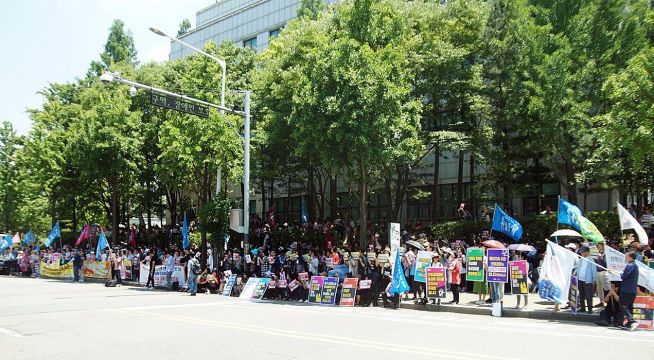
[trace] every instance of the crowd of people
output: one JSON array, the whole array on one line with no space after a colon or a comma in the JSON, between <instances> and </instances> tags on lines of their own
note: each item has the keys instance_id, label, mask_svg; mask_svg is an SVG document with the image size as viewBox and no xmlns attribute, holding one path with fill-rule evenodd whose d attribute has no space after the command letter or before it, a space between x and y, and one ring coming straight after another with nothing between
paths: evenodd
<instances>
[{"instance_id":1,"label":"crowd of people","mask_svg":"<svg viewBox=\"0 0 654 360\"><path fill-rule=\"evenodd\" d=\"M223 292L230 275L238 276L231 294L238 295L250 277L269 277L276 285L265 293L264 297L286 301L307 301L311 275L348 277L370 282L370 288L358 290L356 304L362 306L380 306L379 299L385 307L398 308L401 299L399 295L390 296L389 288L392 280L390 243L385 229L371 229L372 234L367 246L360 248L356 226L352 220L329 219L322 224L272 225L256 217L253 222L254 247L245 251L241 248L213 248L209 245L203 254L197 245L183 250L176 236L180 233L176 226L158 232L167 234L169 240L150 247L138 246L139 240L104 250L98 259L90 242L83 247L65 246L59 249L39 249L30 244L5 250L5 258L15 259L15 269L27 276L40 276L40 262L48 264L58 260L63 264L73 261L74 281L82 281L83 274L81 270L83 261L108 261L112 276L120 286L125 263L131 264L131 280L139 279L142 263L149 272L144 287L152 289L155 285L155 267L165 266L167 289L191 293L192 297L197 293L219 294ZM505 286L499 283L473 282L466 281L466 249L470 246L481 246L478 239L468 242L461 240L452 241L434 240L428 230L418 224L402 232L400 249L402 270L411 289L403 298L421 304L440 304L441 299L428 299L424 282L414 281L417 251L422 250L434 252L430 266L447 268L448 303L459 304L461 291L478 294L476 305L481 306L493 302L501 302L505 293ZM606 244L600 243L592 261L601 266L592 266L586 261L578 261L575 272L579 281L580 311L591 313L597 308L601 308L599 325L619 324L624 312L620 305L628 294L637 293L632 286L608 281L604 248ZM511 252L511 260L526 260L528 264L529 293L538 292L539 271L544 251L542 247L534 252ZM646 261L654 257L651 245L642 246L635 240L628 249L635 259ZM590 254L589 245L573 238L565 247L585 258ZM183 267L185 281L181 283L172 277L175 267ZM528 306L528 295L520 295L516 307L521 309ZM138 229L131 227L129 237L137 236ZM620 243L610 240L610 245L619 249ZM287 285L295 280L300 285L292 288ZM303 236L290 236L295 232L300 232ZM462 221L469 215L462 211ZM593 298L598 298L599 302L594 304Z\"/></svg>"}]
</instances>

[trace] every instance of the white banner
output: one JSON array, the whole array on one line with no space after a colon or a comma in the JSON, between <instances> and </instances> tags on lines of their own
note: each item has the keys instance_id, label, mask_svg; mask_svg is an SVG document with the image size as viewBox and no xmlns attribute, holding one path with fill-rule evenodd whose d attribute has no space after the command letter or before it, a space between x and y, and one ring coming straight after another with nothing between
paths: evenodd
<instances>
[{"instance_id":1,"label":"white banner","mask_svg":"<svg viewBox=\"0 0 654 360\"><path fill-rule=\"evenodd\" d=\"M565 304L568 300L572 271L577 257L576 254L548 240L547 243L547 249L540 272L539 285L539 296L544 299L554 301L560 304Z\"/></svg>"},{"instance_id":2,"label":"white banner","mask_svg":"<svg viewBox=\"0 0 654 360\"><path fill-rule=\"evenodd\" d=\"M626 266L625 255L619 251L607 246L605 248L605 253L607 268L621 274ZM622 280L620 276L609 272L609 281L620 281Z\"/></svg>"},{"instance_id":3,"label":"white banner","mask_svg":"<svg viewBox=\"0 0 654 360\"><path fill-rule=\"evenodd\" d=\"M155 265L155 271L154 278L155 286L168 286L166 276L166 265ZM172 274L171 281L174 282L179 282L180 286L185 286L186 282L184 272L184 268L181 266L175 266ZM139 279L139 283L146 285L149 274L149 266L145 265L141 263L140 266Z\"/></svg>"},{"instance_id":4,"label":"white banner","mask_svg":"<svg viewBox=\"0 0 654 360\"><path fill-rule=\"evenodd\" d=\"M639 276L638 285L644 287L650 291L654 293L654 270L643 263L639 261L635 261L638 267L639 272Z\"/></svg>"}]
</instances>

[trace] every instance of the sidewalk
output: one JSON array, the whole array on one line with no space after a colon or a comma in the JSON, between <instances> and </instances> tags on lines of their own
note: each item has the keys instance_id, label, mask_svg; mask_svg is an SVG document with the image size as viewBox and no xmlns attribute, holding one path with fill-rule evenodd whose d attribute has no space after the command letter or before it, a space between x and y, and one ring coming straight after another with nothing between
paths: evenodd
<instances>
[{"instance_id":1,"label":"sidewalk","mask_svg":"<svg viewBox=\"0 0 654 360\"><path fill-rule=\"evenodd\" d=\"M599 320L599 313L603 308L594 308L592 314L582 313L575 314L566 309L561 306L560 312L554 312L554 303L543 300L536 294L529 294L527 308L520 310L515 308L517 295L504 295L502 316L506 317L527 318L558 321L594 322ZM402 302L400 307L404 309L409 309L425 311L450 312L468 314L491 316L491 304L477 305L475 304L478 299L478 295L473 293L460 293L460 304L445 304L443 300L448 301L452 299L451 293L447 293L447 299L442 299L442 303L440 306L430 304L424 305L416 304L411 300ZM598 300L596 298L594 304L597 304Z\"/></svg>"}]
</instances>

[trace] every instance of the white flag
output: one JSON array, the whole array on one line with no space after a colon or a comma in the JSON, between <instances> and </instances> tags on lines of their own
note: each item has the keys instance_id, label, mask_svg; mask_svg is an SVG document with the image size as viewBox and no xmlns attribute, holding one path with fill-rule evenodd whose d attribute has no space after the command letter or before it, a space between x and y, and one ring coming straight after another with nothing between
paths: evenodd
<instances>
[{"instance_id":1,"label":"white flag","mask_svg":"<svg viewBox=\"0 0 654 360\"><path fill-rule=\"evenodd\" d=\"M547 249L540 272L539 285L539 296L544 299L554 301L560 304L565 304L568 300L568 295L570 287L572 271L577 258L576 254L548 240L547 243Z\"/></svg>"},{"instance_id":2,"label":"white flag","mask_svg":"<svg viewBox=\"0 0 654 360\"><path fill-rule=\"evenodd\" d=\"M638 236L640 244L644 245L648 244L648 236L644 229L632 215L618 202L617 205L621 228L622 230L631 229L635 230L635 231Z\"/></svg>"}]
</instances>

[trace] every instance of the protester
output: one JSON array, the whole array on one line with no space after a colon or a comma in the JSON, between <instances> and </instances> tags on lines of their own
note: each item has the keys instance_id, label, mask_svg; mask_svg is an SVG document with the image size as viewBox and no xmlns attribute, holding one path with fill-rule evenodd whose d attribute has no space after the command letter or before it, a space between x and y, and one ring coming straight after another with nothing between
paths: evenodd
<instances>
[{"instance_id":1,"label":"protester","mask_svg":"<svg viewBox=\"0 0 654 360\"><path fill-rule=\"evenodd\" d=\"M621 289L619 300L622 315L626 319L627 323L624 326L633 332L638 326L638 322L635 321L632 314L634 301L637 293L639 270L635 262L635 256L634 252L628 252L625 256L626 265L621 276L622 280Z\"/></svg>"},{"instance_id":2,"label":"protester","mask_svg":"<svg viewBox=\"0 0 654 360\"><path fill-rule=\"evenodd\" d=\"M581 258L578 259L577 268L578 285L581 305L580 311L585 312L592 313L593 306L592 302L594 291L593 287L597 279L597 268L594 261L589 258L590 250L588 246L582 245L580 249Z\"/></svg>"},{"instance_id":3,"label":"protester","mask_svg":"<svg viewBox=\"0 0 654 360\"><path fill-rule=\"evenodd\" d=\"M190 296L196 296L197 291L197 287L198 277L202 272L199 261L200 255L201 253L197 252L194 257L189 260L188 267L189 268L188 275L188 287L190 291Z\"/></svg>"}]
</instances>

